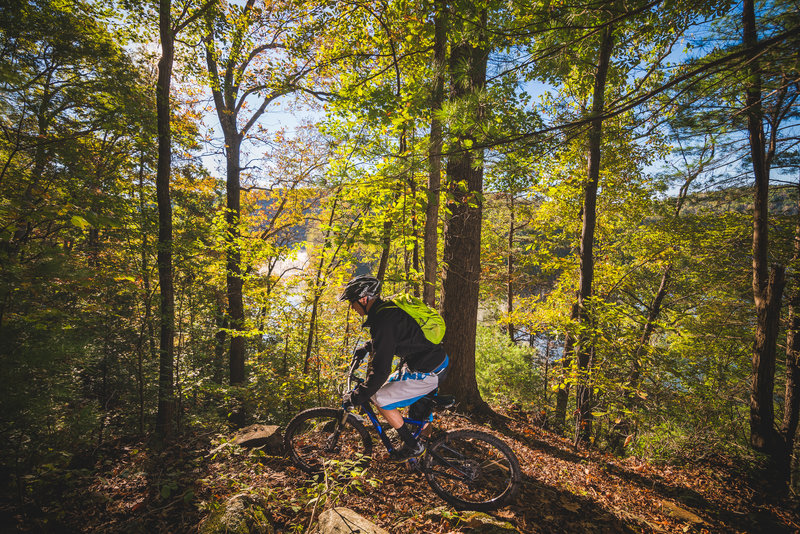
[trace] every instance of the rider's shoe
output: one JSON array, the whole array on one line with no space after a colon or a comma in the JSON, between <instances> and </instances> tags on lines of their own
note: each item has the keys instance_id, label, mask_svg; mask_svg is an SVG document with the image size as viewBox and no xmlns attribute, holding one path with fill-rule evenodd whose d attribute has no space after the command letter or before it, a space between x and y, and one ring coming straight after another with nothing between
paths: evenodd
<instances>
[{"instance_id":1,"label":"rider's shoe","mask_svg":"<svg viewBox=\"0 0 800 534\"><path fill-rule=\"evenodd\" d=\"M402 463L408 461L409 459L421 457L426 449L424 444L418 441L415 446L410 446L406 443L399 449L394 450L390 455L390 461L394 463Z\"/></svg>"}]
</instances>

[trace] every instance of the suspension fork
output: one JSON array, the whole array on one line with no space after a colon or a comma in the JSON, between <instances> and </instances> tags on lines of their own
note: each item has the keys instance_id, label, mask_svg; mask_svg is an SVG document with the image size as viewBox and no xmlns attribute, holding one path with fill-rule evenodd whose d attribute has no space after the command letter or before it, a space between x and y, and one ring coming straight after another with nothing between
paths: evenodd
<instances>
[{"instance_id":1,"label":"suspension fork","mask_svg":"<svg viewBox=\"0 0 800 534\"><path fill-rule=\"evenodd\" d=\"M327 451L330 452L334 450L338 444L339 438L343 430L347 420L349 413L346 409L342 409L342 414L334 428L332 434L328 437L327 442Z\"/></svg>"},{"instance_id":2,"label":"suspension fork","mask_svg":"<svg viewBox=\"0 0 800 534\"><path fill-rule=\"evenodd\" d=\"M363 412L369 419L375 429L376 430L381 441L387 450L389 452L393 451L394 447L386 434L386 432L377 417L369 402L367 402L361 406Z\"/></svg>"}]
</instances>

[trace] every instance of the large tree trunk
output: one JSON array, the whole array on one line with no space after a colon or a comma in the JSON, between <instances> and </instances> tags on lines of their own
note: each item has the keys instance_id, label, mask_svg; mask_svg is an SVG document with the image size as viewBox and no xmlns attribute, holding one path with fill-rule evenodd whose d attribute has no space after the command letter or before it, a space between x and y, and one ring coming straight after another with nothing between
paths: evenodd
<instances>
[{"instance_id":1,"label":"large tree trunk","mask_svg":"<svg viewBox=\"0 0 800 534\"><path fill-rule=\"evenodd\" d=\"M171 156L170 93L171 77L174 58L174 35L171 25L171 0L161 0L159 6L162 53L158 66L157 96L156 100L158 127L158 157L156 177L156 188L159 226L158 237L157 257L160 291L160 337L159 360L158 405L156 424L156 432L159 437L166 438L172 433L175 401L173 389L174 333L175 328L173 275L172 268L172 212L170 194Z\"/></svg>"},{"instance_id":2,"label":"large tree trunk","mask_svg":"<svg viewBox=\"0 0 800 534\"><path fill-rule=\"evenodd\" d=\"M206 20L207 34L205 38L206 64L212 77L211 90L218 118L225 137L226 177L226 285L229 327L232 331L230 338L229 365L229 381L232 386L241 386L245 384L246 339L242 333L245 329L245 314L243 298L243 274L246 269L242 264L240 243L241 231L241 167L240 163L242 143L249 131L265 111L268 104L283 93L277 90L262 99L246 121L240 126L241 98L250 93L240 86L244 71L255 56L251 55L247 60L240 61L252 53L242 49L243 35L252 30L251 25L255 2L248 0L242 8L244 22L235 29L228 52L232 55L226 60L222 60L216 47L213 16ZM229 418L234 425L241 426L245 423L246 415L243 403L239 402ZM210 7L214 2L210 0L203 9ZM221 64L225 68L220 72Z\"/></svg>"},{"instance_id":3,"label":"large tree trunk","mask_svg":"<svg viewBox=\"0 0 800 534\"><path fill-rule=\"evenodd\" d=\"M761 96L761 73L756 49L758 38L753 0L745 0L743 10L743 41L748 53L748 78L746 86L746 108L749 138L755 180L754 195L753 252L753 287L756 312L756 328L752 362L753 366L750 397L750 441L753 448L767 454L771 461L769 478L776 486L781 485L788 471L788 459L790 454L782 437L775 428L773 397L777 338L779 327L781 302L784 284L784 266L776 265L770 270L768 263L768 224L769 167L767 163Z\"/></svg>"},{"instance_id":4,"label":"large tree trunk","mask_svg":"<svg viewBox=\"0 0 800 534\"><path fill-rule=\"evenodd\" d=\"M794 447L794 443L800 415L800 274L796 268L800 262L800 217L798 217L795 234L792 276L792 289L789 304L789 312L786 357L786 379L783 423L781 429L782 438L785 444L786 460L789 461Z\"/></svg>"},{"instance_id":5,"label":"large tree trunk","mask_svg":"<svg viewBox=\"0 0 800 534\"><path fill-rule=\"evenodd\" d=\"M596 222L596 204L600 173L600 169L604 100L607 76L613 44L612 26L608 25L604 30L600 47L594 85L591 115L592 119L589 132L587 181L584 192L583 221L580 248L580 277L577 303L580 324L585 325L592 320L590 311L587 307L588 301L592 294L592 288L594 264L593 257L593 247ZM589 377L592 351L588 340L581 338L576 346L576 350L579 373L579 380L576 390L576 398L579 422L575 442L587 442L591 433L592 420L591 409L593 404L591 382Z\"/></svg>"},{"instance_id":6,"label":"large tree trunk","mask_svg":"<svg viewBox=\"0 0 800 534\"><path fill-rule=\"evenodd\" d=\"M461 404L469 410L484 411L487 407L479 393L475 373L475 343L477 324L480 270L480 248L483 176L482 151L472 148L475 138L468 133L461 133L454 144L446 169L452 202L444 233L442 312L448 328L444 342L445 348L451 359L450 370L443 389L458 394ZM473 98L485 85L488 51L467 41L453 43L449 65L451 78L451 98L456 101ZM469 18L469 9L473 10L473 19L485 24L486 12L474 13L475 7L468 3L461 12ZM479 124L485 114L479 107L475 112L474 121Z\"/></svg>"},{"instance_id":7,"label":"large tree trunk","mask_svg":"<svg viewBox=\"0 0 800 534\"><path fill-rule=\"evenodd\" d=\"M780 320L781 297L784 285L784 267L776 264L770 272L763 291L756 299L758 302L756 306L757 319L753 355L753 372L750 401L751 405L750 416L751 444L755 449L768 454L777 465L782 463L781 456L785 453L782 440L775 428L773 397L777 339Z\"/></svg>"},{"instance_id":8,"label":"large tree trunk","mask_svg":"<svg viewBox=\"0 0 800 534\"><path fill-rule=\"evenodd\" d=\"M434 38L433 61L434 83L431 95L431 112L430 141L428 156L429 162L429 171L423 253L424 273L423 300L431 307L436 307L436 289L438 282L438 217L440 199L441 175L442 127L441 121L437 114L441 111L444 97L444 73L446 54L447 7L445 0L437 0L434 18Z\"/></svg>"},{"instance_id":9,"label":"large tree trunk","mask_svg":"<svg viewBox=\"0 0 800 534\"><path fill-rule=\"evenodd\" d=\"M230 381L231 385L243 384L245 378L244 373L244 337L237 333L244 329L243 282L241 260L241 252L239 242L241 235L240 223L241 209L240 164L240 154L241 136L236 133L226 134L226 143L228 147L226 177L226 210L227 246L226 263L227 275L226 280L229 316L231 321L230 328L236 332L231 335L230 359Z\"/></svg>"},{"instance_id":10,"label":"large tree trunk","mask_svg":"<svg viewBox=\"0 0 800 534\"><path fill-rule=\"evenodd\" d=\"M243 284L240 243L241 230L240 226L241 204L240 171L240 149L242 136L235 132L226 132L227 151L226 212L227 243L226 266L227 275L226 280L229 319L231 330L229 360L229 378L231 386L242 386L245 382L245 338L241 333L245 327L245 319L243 297ZM243 403L240 399L232 411L229 420L239 428L245 424L246 415Z\"/></svg>"}]
</instances>

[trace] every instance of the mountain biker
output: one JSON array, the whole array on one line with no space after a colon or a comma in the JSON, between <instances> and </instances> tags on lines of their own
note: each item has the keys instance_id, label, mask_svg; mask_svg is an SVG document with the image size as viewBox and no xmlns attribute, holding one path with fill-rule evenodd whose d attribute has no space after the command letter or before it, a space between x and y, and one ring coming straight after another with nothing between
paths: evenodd
<instances>
[{"instance_id":1,"label":"mountain biker","mask_svg":"<svg viewBox=\"0 0 800 534\"><path fill-rule=\"evenodd\" d=\"M388 300L384 301L380 297L381 282L377 278L364 275L353 278L347 284L338 300L348 301L352 309L366 319L361 328L369 327L371 340L355 351L355 356L361 359L371 354L366 380L343 396L343 407L356 406L371 400L391 426L396 429L404 445L392 453L392 460L399 463L424 454L425 446L414 437L410 428L405 425L398 408L409 406L437 388L449 362L448 357L441 344L435 344L427 339L418 323L407 313ZM401 359L395 372L390 375L392 360L395 355Z\"/></svg>"}]
</instances>

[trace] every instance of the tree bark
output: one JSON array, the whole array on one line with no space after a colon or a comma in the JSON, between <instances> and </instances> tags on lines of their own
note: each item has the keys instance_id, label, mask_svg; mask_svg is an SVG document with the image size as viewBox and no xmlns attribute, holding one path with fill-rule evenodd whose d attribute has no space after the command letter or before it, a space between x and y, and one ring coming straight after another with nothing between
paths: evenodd
<instances>
[{"instance_id":1,"label":"tree bark","mask_svg":"<svg viewBox=\"0 0 800 534\"><path fill-rule=\"evenodd\" d=\"M242 8L245 22L236 28L230 42L229 57L223 63L218 55L215 42L214 22L210 16L206 21L207 34L205 39L206 63L213 80L211 89L219 122L223 131L226 145L226 266L227 272L226 283L230 336L229 365L229 381L232 386L245 385L246 339L242 334L245 329L245 312L243 298L243 273L247 270L242 265L240 244L241 230L241 145L247 134L265 112L268 105L276 99L291 91L289 79L296 80L294 75L288 75L278 88L273 89L267 96L263 96L245 123L240 126L238 122L242 105L241 98L246 98L250 91L240 86L245 70L258 54L243 48L246 33L252 31L250 18L255 12L255 0L248 0ZM242 427L246 417L242 403L231 414L231 423Z\"/></svg>"},{"instance_id":2,"label":"tree bark","mask_svg":"<svg viewBox=\"0 0 800 534\"><path fill-rule=\"evenodd\" d=\"M773 397L777 338L780 320L781 297L784 285L784 267L776 264L771 270L764 291L759 298L760 304L756 306L757 320L753 356L753 373L750 399L751 407L750 414L751 444L756 450L764 452L779 466L782 462L780 456L785 453L782 440L775 427Z\"/></svg>"},{"instance_id":3,"label":"tree bark","mask_svg":"<svg viewBox=\"0 0 800 534\"><path fill-rule=\"evenodd\" d=\"M438 283L438 218L440 199L441 177L442 127L438 114L441 110L444 98L444 73L446 57L447 9L446 0L435 1L434 27L433 63L434 81L431 96L431 118L429 148L428 152L429 168L427 200L424 233L424 249L423 253L424 271L423 300L431 307L436 307L436 290Z\"/></svg>"},{"instance_id":4,"label":"tree bark","mask_svg":"<svg viewBox=\"0 0 800 534\"><path fill-rule=\"evenodd\" d=\"M241 232L240 227L241 205L240 171L240 156L241 136L236 133L226 135L226 143L228 147L226 177L226 225L227 229L226 238L226 268L227 272L226 281L228 305L228 312L230 319L230 328L235 332L231 334L229 359L230 365L230 385L242 385L245 380L244 364L245 360L245 339L240 333L244 328L243 281L242 274L240 242Z\"/></svg>"},{"instance_id":5,"label":"tree bark","mask_svg":"<svg viewBox=\"0 0 800 534\"><path fill-rule=\"evenodd\" d=\"M787 462L793 450L800 412L800 274L796 268L800 262L800 215L798 221L795 232L792 277L792 290L789 302L789 310L786 357L786 379L783 423L781 429L781 433L787 453Z\"/></svg>"},{"instance_id":6,"label":"tree bark","mask_svg":"<svg viewBox=\"0 0 800 534\"><path fill-rule=\"evenodd\" d=\"M470 133L460 133L456 140L446 168L449 191L453 198L444 233L442 311L447 327L444 346L451 359L450 370L443 388L449 392L457 392L462 405L469 410L485 411L488 407L479 394L475 373L475 343L477 324L480 271L480 245L482 210L483 177L482 150L474 147L475 136ZM453 44L449 65L451 81L451 100L460 101L474 98L485 86L488 50L464 40ZM463 12L469 18L468 10L473 10L472 18L483 28L486 18L485 11L478 13L473 5L467 3ZM479 125L485 113L479 106L475 111L474 122Z\"/></svg>"},{"instance_id":7,"label":"tree bark","mask_svg":"<svg viewBox=\"0 0 800 534\"><path fill-rule=\"evenodd\" d=\"M768 236L769 166L767 162L761 95L761 72L756 47L758 42L754 4L752 0L745 0L743 10L743 43L747 50L748 76L746 87L746 107L749 141L755 181L754 194L753 250L753 288L756 313L756 327L752 361L752 376L750 396L750 441L753 448L768 455L771 464L768 479L777 486L783 483L788 472L789 454L782 436L775 428L773 397L777 339L784 282L784 266L776 265L770 270L768 262Z\"/></svg>"},{"instance_id":8,"label":"tree bark","mask_svg":"<svg viewBox=\"0 0 800 534\"><path fill-rule=\"evenodd\" d=\"M393 225L391 220L387 219L383 224L383 235L382 250L378 269L375 277L383 283L385 276L388 266L389 257L391 249L391 233Z\"/></svg>"},{"instance_id":9,"label":"tree bark","mask_svg":"<svg viewBox=\"0 0 800 534\"><path fill-rule=\"evenodd\" d=\"M755 51L758 41L753 0L745 0L742 16L744 46L752 52L747 53L748 65L748 79L746 88L747 124L755 182L753 205L753 297L756 309L756 329L753 350L753 374L750 391L750 443L756 450L763 451L776 460L782 446L780 438L774 427L773 391L775 384L775 365L778 325L783 284L783 267L775 266L771 271L768 264L769 238L769 171L766 164L766 144L764 136L763 113L761 102L761 72L758 58Z\"/></svg>"},{"instance_id":10,"label":"tree bark","mask_svg":"<svg viewBox=\"0 0 800 534\"><path fill-rule=\"evenodd\" d=\"M241 234L240 223L241 210L240 163L240 149L243 136L236 131L235 121L223 126L227 147L226 162L226 286L230 335L229 364L229 382L231 386L243 386L245 382L245 362L246 338L241 334L245 327L245 318L243 298L243 284L240 243ZM237 427L243 427L246 419L246 412L242 398L238 399L229 416L230 422Z\"/></svg>"},{"instance_id":11,"label":"tree bark","mask_svg":"<svg viewBox=\"0 0 800 534\"><path fill-rule=\"evenodd\" d=\"M588 325L592 320L588 302L592 294L593 272L594 268L593 249L596 220L596 204L599 185L604 101L607 76L613 45L612 28L610 24L603 31L595 77L591 112L592 120L589 131L587 181L584 191L583 220L580 248L580 278L577 304L580 325ZM593 402L590 375L591 348L587 338L580 337L576 348L579 376L579 380L576 390L576 398L579 422L575 443L588 442L591 433L592 419L591 410Z\"/></svg>"},{"instance_id":12,"label":"tree bark","mask_svg":"<svg viewBox=\"0 0 800 534\"><path fill-rule=\"evenodd\" d=\"M171 23L171 0L159 0L159 24L162 53L158 66L157 96L156 100L158 128L158 156L156 176L156 189L159 227L158 236L157 258L160 290L160 327L158 405L156 423L156 434L163 439L172 435L175 399L173 388L174 334L174 294L172 264L172 211L170 195L171 160L170 90L172 69L174 60L174 35Z\"/></svg>"}]
</instances>

